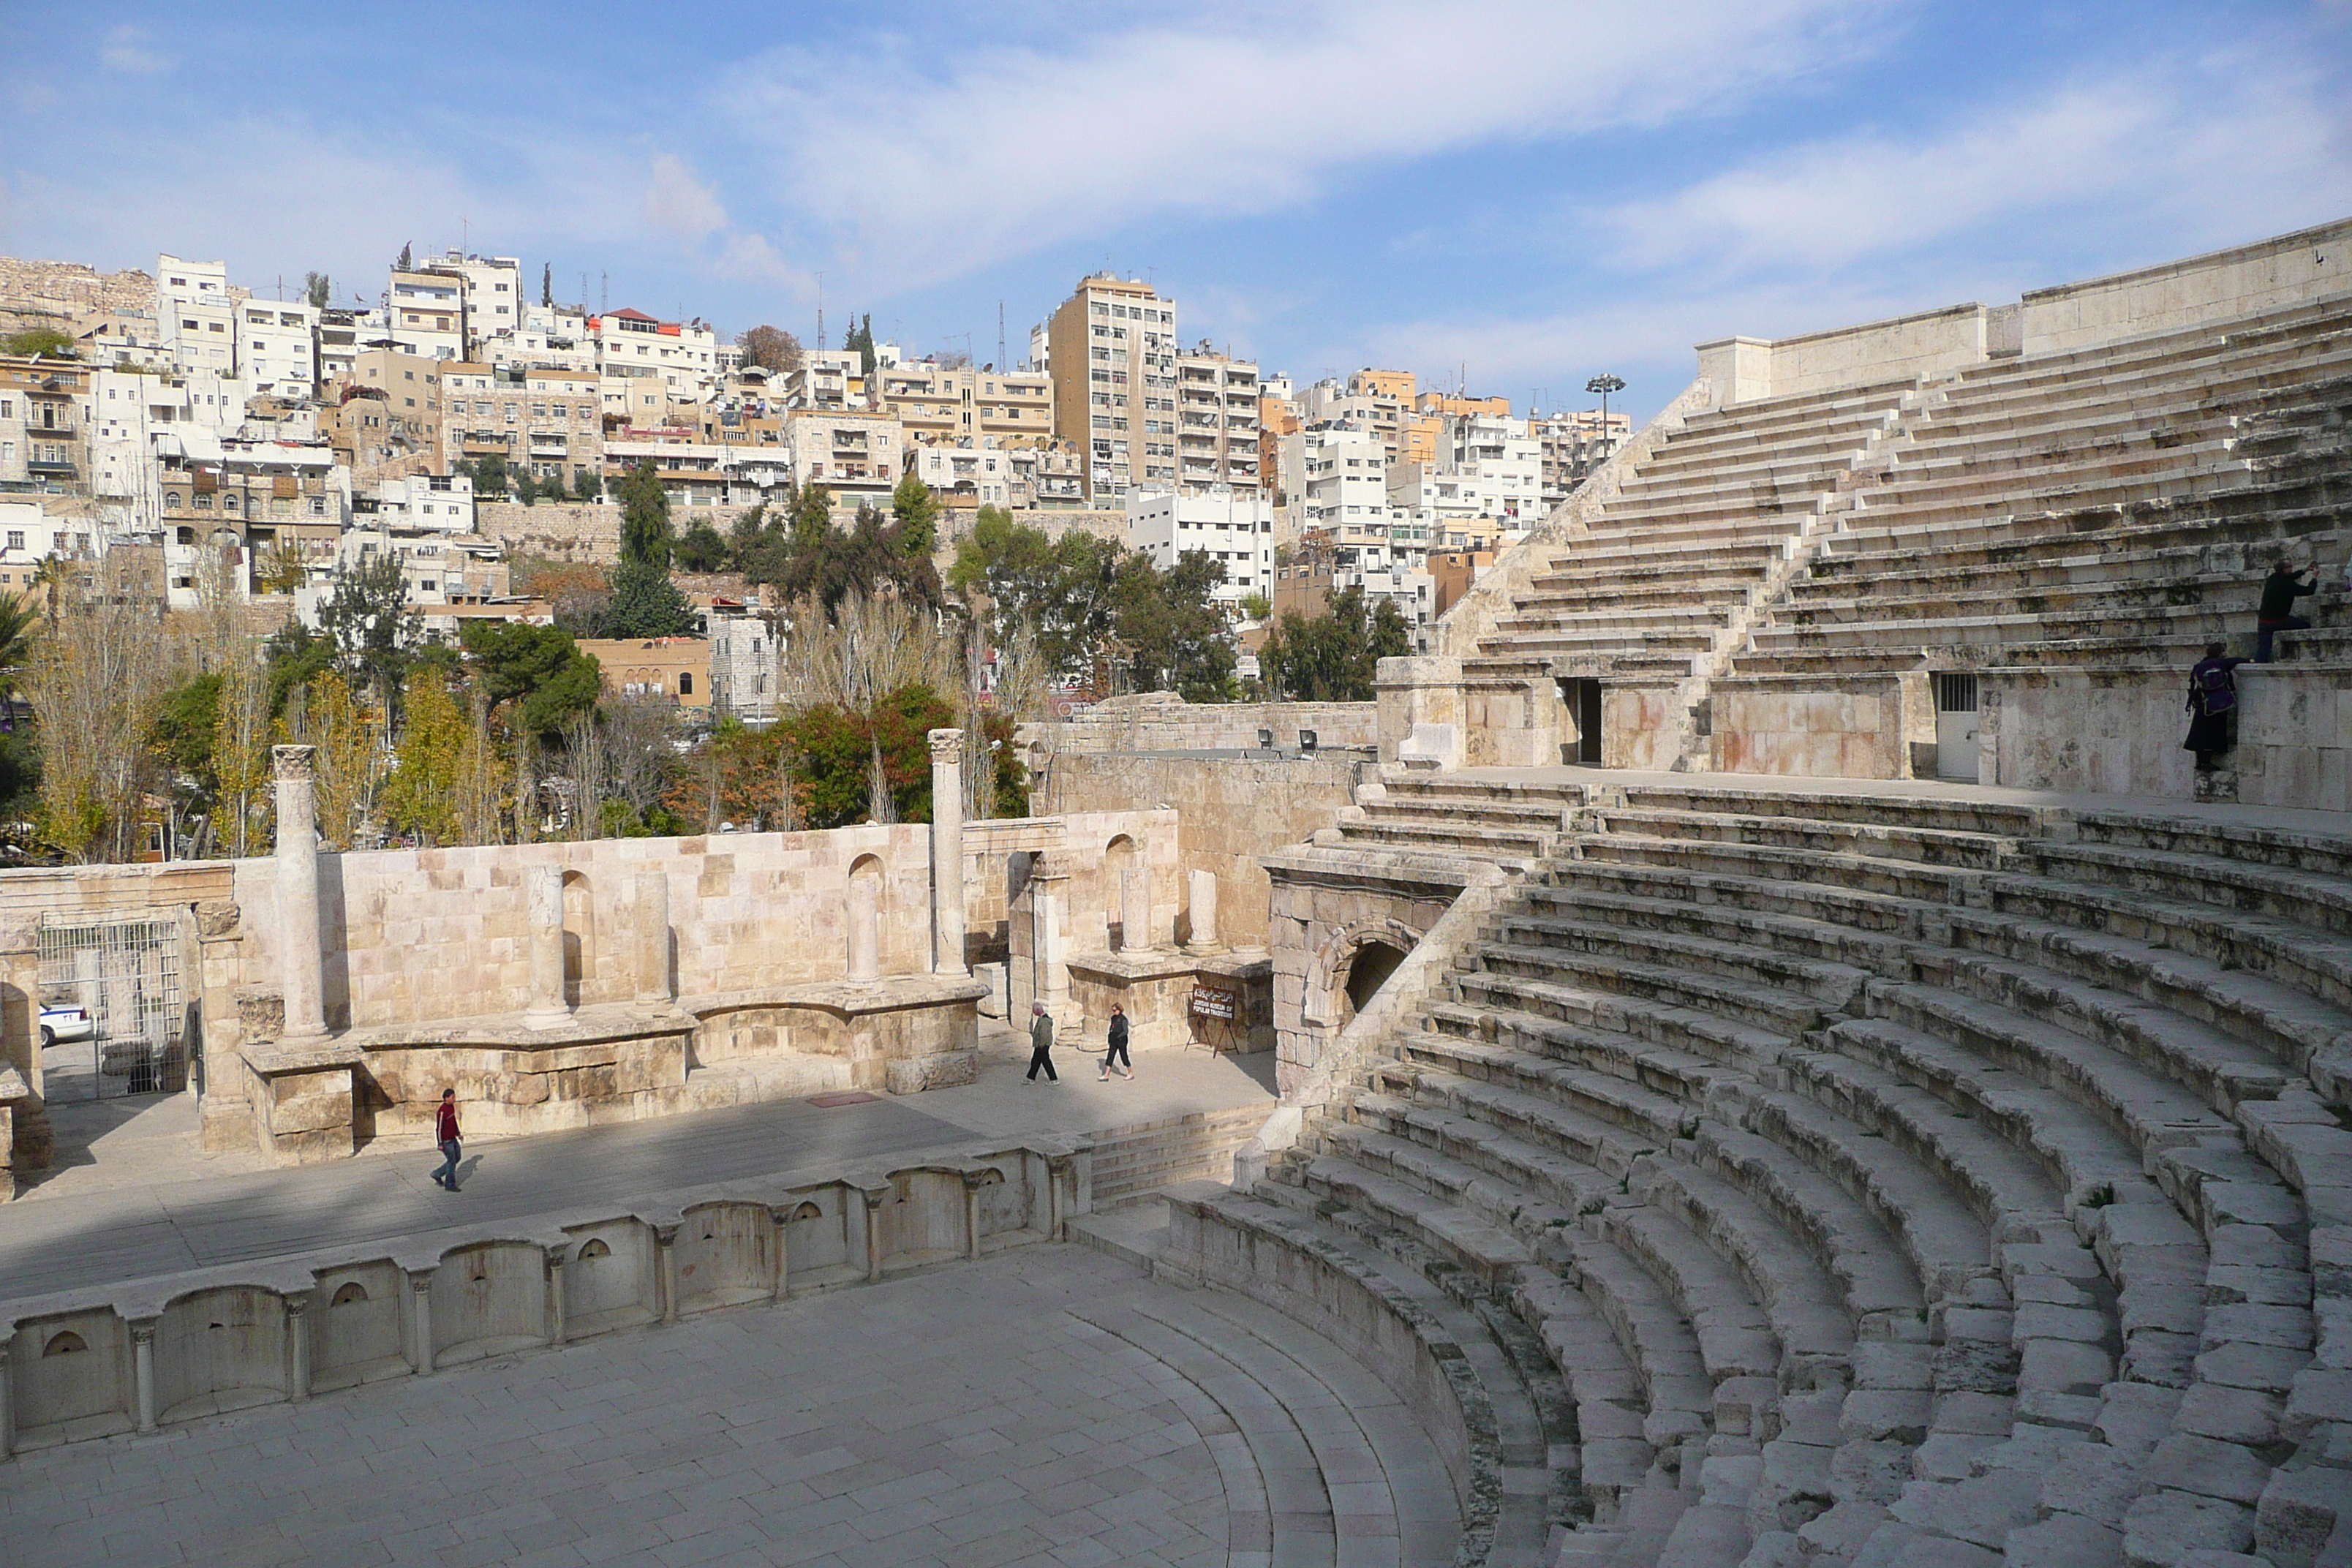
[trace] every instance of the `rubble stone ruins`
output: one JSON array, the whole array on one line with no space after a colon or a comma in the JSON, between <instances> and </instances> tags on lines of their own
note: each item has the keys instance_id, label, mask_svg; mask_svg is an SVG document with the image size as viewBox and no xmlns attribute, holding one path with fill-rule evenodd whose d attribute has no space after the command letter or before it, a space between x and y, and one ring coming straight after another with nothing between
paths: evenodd
<instances>
[{"instance_id":1,"label":"rubble stone ruins","mask_svg":"<svg viewBox=\"0 0 2352 1568\"><path fill-rule=\"evenodd\" d=\"M0 1207L0 1273L36 1278L50 1130L31 1014L40 926L140 910L177 922L202 1143L289 1187L428 1142L432 1104L456 1087L472 1135L529 1155L539 1135L860 1093L918 1110L1024 1088L999 1042L1042 1001L1068 1045L1097 1049L1112 1003L1133 1019L1139 1082L1203 1051L1198 997L1232 999L1213 1071L1270 1063L1274 1097L1235 1114L967 1136L753 1176L679 1169L629 1201L419 1226L412 1235L0 1292L0 1560L102 1555L103 1513L61 1484L102 1445L118 1470L176 1431L222 1468L378 1407L428 1426L449 1401L723 1366L695 1430L748 1455L738 1488L680 1492L766 1544L837 1529L842 1561L1036 1559L1085 1536L1090 1561L1591 1565L2313 1568L2352 1557L2352 222L2129 274L1797 339L1701 344L1696 380L1444 617L1432 654L1383 663L1377 707L1250 710L1244 742L1160 699L1079 723L1034 818L959 822L961 732L932 733L938 823L802 833L325 855L296 834L274 860L0 874L0 1152L26 1198ZM2248 653L2260 577L2279 556L2319 573L2315 624L2242 671L2238 748L2204 776L2181 748L2185 672L2210 640ZM907 1442L814 1354L777 1359L803 1330L908 1357ZM480 1453L485 1485L603 1487L526 1447ZM279 749L280 820L308 819L309 758ZM1002 1342L1003 1314L1028 1314L1070 1371Z\"/></svg>"}]
</instances>

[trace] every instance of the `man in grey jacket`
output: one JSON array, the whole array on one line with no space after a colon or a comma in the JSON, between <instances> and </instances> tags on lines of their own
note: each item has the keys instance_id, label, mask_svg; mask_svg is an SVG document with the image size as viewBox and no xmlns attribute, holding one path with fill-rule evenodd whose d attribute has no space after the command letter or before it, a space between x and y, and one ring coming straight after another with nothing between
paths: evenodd
<instances>
[{"instance_id":1,"label":"man in grey jacket","mask_svg":"<svg viewBox=\"0 0 2352 1568\"><path fill-rule=\"evenodd\" d=\"M1058 1075L1050 1058L1054 1040L1054 1021L1041 1002L1033 1002L1033 1019L1030 1031L1033 1052L1025 1080L1034 1084L1041 1068L1049 1081L1058 1082Z\"/></svg>"}]
</instances>

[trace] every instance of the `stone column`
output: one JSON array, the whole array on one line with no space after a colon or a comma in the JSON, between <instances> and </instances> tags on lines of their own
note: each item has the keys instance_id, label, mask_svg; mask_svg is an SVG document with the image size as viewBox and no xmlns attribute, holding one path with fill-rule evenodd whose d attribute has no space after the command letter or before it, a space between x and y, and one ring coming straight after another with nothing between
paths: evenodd
<instances>
[{"instance_id":1,"label":"stone column","mask_svg":"<svg viewBox=\"0 0 2352 1568\"><path fill-rule=\"evenodd\" d=\"M297 1403L310 1398L312 1373L308 1310L313 1293L300 1290L284 1298L289 1356L289 1399Z\"/></svg>"},{"instance_id":2,"label":"stone column","mask_svg":"<svg viewBox=\"0 0 2352 1568\"><path fill-rule=\"evenodd\" d=\"M525 874L529 927L530 1002L520 1022L528 1028L545 1029L560 1026L571 1021L572 1010L565 997L565 961L562 914L562 868L559 866L529 867Z\"/></svg>"},{"instance_id":3,"label":"stone column","mask_svg":"<svg viewBox=\"0 0 2352 1568\"><path fill-rule=\"evenodd\" d=\"M635 882L635 939L637 942L636 994L640 1003L666 1005L674 999L670 966L670 933L667 877L660 872L640 873Z\"/></svg>"},{"instance_id":4,"label":"stone column","mask_svg":"<svg viewBox=\"0 0 2352 1568\"><path fill-rule=\"evenodd\" d=\"M658 1249L658 1277L660 1296L660 1321L674 1323L679 1316L678 1297L679 1277L675 1247L680 1226L674 1224L656 1227L655 1233Z\"/></svg>"},{"instance_id":5,"label":"stone column","mask_svg":"<svg viewBox=\"0 0 2352 1568\"><path fill-rule=\"evenodd\" d=\"M1063 925L1067 874L1066 867L1054 856L1040 856L1031 872L1033 1000L1042 1001L1060 1029L1071 1024L1066 940Z\"/></svg>"},{"instance_id":6,"label":"stone column","mask_svg":"<svg viewBox=\"0 0 2352 1568\"><path fill-rule=\"evenodd\" d=\"M1222 949L1217 928L1217 879L1214 873L1207 870L1193 870L1188 876L1192 928L1188 950L1212 952Z\"/></svg>"},{"instance_id":7,"label":"stone column","mask_svg":"<svg viewBox=\"0 0 2352 1568\"><path fill-rule=\"evenodd\" d=\"M1132 952L1150 952L1154 945L1150 909L1151 874L1148 867L1132 867L1121 872L1122 951Z\"/></svg>"},{"instance_id":8,"label":"stone column","mask_svg":"<svg viewBox=\"0 0 2352 1568\"><path fill-rule=\"evenodd\" d=\"M966 1171L962 1175L966 1197L966 1217L969 1259L975 1262L982 1258L982 1203L981 1196L985 1173Z\"/></svg>"},{"instance_id":9,"label":"stone column","mask_svg":"<svg viewBox=\"0 0 2352 1568\"><path fill-rule=\"evenodd\" d=\"M411 1332L414 1352L413 1364L418 1376L432 1375L436 1368L430 1302L430 1290L434 1269L426 1268L410 1273L408 1279L411 1290Z\"/></svg>"},{"instance_id":10,"label":"stone column","mask_svg":"<svg viewBox=\"0 0 2352 1568\"><path fill-rule=\"evenodd\" d=\"M11 1367L9 1347L4 1342L0 1342L0 1460L13 1454L15 1435L12 1401L13 1374Z\"/></svg>"},{"instance_id":11,"label":"stone column","mask_svg":"<svg viewBox=\"0 0 2352 1568\"><path fill-rule=\"evenodd\" d=\"M866 1277L869 1282L878 1282L883 1277L882 1209L892 1191L887 1186L877 1190L859 1189L864 1205L866 1260Z\"/></svg>"},{"instance_id":12,"label":"stone column","mask_svg":"<svg viewBox=\"0 0 2352 1568\"><path fill-rule=\"evenodd\" d=\"M545 1285L543 1329L547 1344L557 1345L563 1343L567 1336L564 1292L564 1271L571 1251L570 1243L545 1248L541 1254Z\"/></svg>"},{"instance_id":13,"label":"stone column","mask_svg":"<svg viewBox=\"0 0 2352 1568\"><path fill-rule=\"evenodd\" d=\"M314 746L282 745L272 748L277 812L276 867L285 1039L314 1040L325 1035L318 864L315 831Z\"/></svg>"},{"instance_id":14,"label":"stone column","mask_svg":"<svg viewBox=\"0 0 2352 1568\"><path fill-rule=\"evenodd\" d=\"M963 869L961 770L964 731L959 729L937 729L928 731L932 764L932 819L930 834L933 973L961 978L970 974L965 954L966 918Z\"/></svg>"},{"instance_id":15,"label":"stone column","mask_svg":"<svg viewBox=\"0 0 2352 1568\"><path fill-rule=\"evenodd\" d=\"M152 1433L157 1428L156 1385L153 1361L153 1343L157 1330L157 1320L150 1318L132 1321L130 1326L134 1355L134 1391L136 1428L139 1433Z\"/></svg>"},{"instance_id":16,"label":"stone column","mask_svg":"<svg viewBox=\"0 0 2352 1568\"><path fill-rule=\"evenodd\" d=\"M872 983L879 978L879 924L880 877L851 875L847 890L848 932L847 979L853 983Z\"/></svg>"}]
</instances>

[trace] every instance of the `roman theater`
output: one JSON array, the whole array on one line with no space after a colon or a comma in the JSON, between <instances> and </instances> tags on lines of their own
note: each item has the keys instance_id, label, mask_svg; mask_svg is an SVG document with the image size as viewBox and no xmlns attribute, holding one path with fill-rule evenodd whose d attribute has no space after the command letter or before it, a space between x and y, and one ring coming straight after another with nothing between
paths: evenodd
<instances>
[{"instance_id":1,"label":"roman theater","mask_svg":"<svg viewBox=\"0 0 2352 1568\"><path fill-rule=\"evenodd\" d=\"M2352 1559L2352 221L2139 271L1791 339L1702 342L1690 384L1442 619L1427 654L1382 661L1376 704L1206 707L1135 696L1027 732L1035 816L803 832L324 854L298 830L273 858L0 872L0 1562L1123 1563L2310 1568ZM43 1059L38 1003L70 982L185 1052L138 1113L79 1100ZM2211 641L2251 654L2261 581L2279 558L2317 573L2313 624L2238 673L2238 743L2208 773L2183 746L2187 673ZM425 1185L440 1092L455 1089L471 1142L458 1194ZM1057 1020L1063 1082L1021 1078L1033 1002ZM1114 1003L1135 1023L1135 1080L1089 1071ZM310 820L310 752L275 755L280 822ZM959 800L963 732L931 732L937 800Z\"/></svg>"}]
</instances>

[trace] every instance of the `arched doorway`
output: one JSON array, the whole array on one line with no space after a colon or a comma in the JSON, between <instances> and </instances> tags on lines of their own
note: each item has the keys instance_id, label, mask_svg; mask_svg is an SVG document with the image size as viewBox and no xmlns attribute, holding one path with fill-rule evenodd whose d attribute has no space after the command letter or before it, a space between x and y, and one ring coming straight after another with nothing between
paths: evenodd
<instances>
[{"instance_id":1,"label":"arched doorway","mask_svg":"<svg viewBox=\"0 0 2352 1568\"><path fill-rule=\"evenodd\" d=\"M1388 942L1377 940L1365 942L1350 958L1344 983L1345 1012L1341 1024L1360 1014L1407 956L1405 951Z\"/></svg>"}]
</instances>

